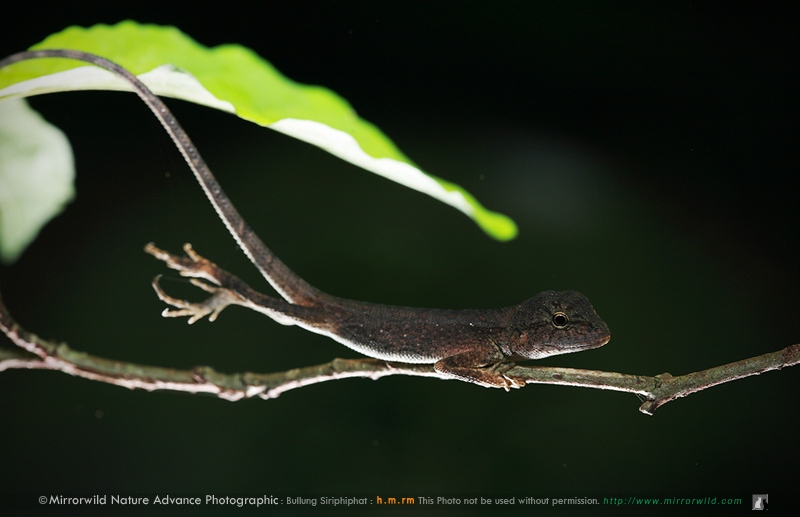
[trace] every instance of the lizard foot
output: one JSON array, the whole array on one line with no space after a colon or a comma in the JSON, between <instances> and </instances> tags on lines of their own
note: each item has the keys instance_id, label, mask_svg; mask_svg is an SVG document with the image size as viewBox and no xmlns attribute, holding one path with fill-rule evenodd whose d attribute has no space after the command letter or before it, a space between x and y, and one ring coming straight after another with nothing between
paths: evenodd
<instances>
[{"instance_id":1,"label":"lizard foot","mask_svg":"<svg viewBox=\"0 0 800 517\"><path fill-rule=\"evenodd\" d=\"M183 246L187 257L177 256L156 247L152 242L145 246L146 252L165 262L167 266L178 271L181 276L189 277L192 284L213 295L199 303L194 303L169 296L159 285L160 275L155 278L152 284L158 298L176 309L165 309L161 314L165 317L189 317L188 323L191 324L208 315L209 321L213 322L224 308L233 304L243 305L243 297L230 288L226 287L231 281L232 277L212 262L199 255L188 243Z\"/></svg>"},{"instance_id":2,"label":"lizard foot","mask_svg":"<svg viewBox=\"0 0 800 517\"><path fill-rule=\"evenodd\" d=\"M201 303L194 303L169 296L159 285L160 275L153 280L152 285L159 299L170 305L176 309L165 309L162 313L162 317L189 317L188 323L192 324L208 315L211 322L215 321L223 309L232 304L241 304L242 299L238 294L226 288L213 286L201 280L193 278L189 281L194 285L213 294Z\"/></svg>"},{"instance_id":3,"label":"lizard foot","mask_svg":"<svg viewBox=\"0 0 800 517\"><path fill-rule=\"evenodd\" d=\"M505 375L514 365L513 363L499 362L491 363L486 366L475 366L474 363L485 363L484 351L479 350L459 355L448 357L441 360L434 364L434 369L439 372L463 381L469 382L486 387L501 388L506 391L523 387L527 384Z\"/></svg>"}]
</instances>

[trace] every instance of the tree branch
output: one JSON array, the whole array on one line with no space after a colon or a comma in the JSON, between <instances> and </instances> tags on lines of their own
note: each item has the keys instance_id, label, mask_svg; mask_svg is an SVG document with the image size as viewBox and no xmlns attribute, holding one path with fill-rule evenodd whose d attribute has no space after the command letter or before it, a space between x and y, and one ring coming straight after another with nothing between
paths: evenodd
<instances>
[{"instance_id":1,"label":"tree branch","mask_svg":"<svg viewBox=\"0 0 800 517\"><path fill-rule=\"evenodd\" d=\"M395 363L374 359L335 359L329 363L274 373L221 373L208 366L201 366L187 371L111 360L73 350L66 344L45 340L22 328L12 317L0 298L0 328L20 349L0 347L0 372L10 369L40 369L57 370L75 376L134 389L180 391L190 393L207 393L231 401L255 397L266 399L275 398L287 391L322 382L347 378L365 378L376 379L391 375L409 375L454 380L436 372L431 365ZM646 400L638 409L649 416L659 407L673 400L719 384L798 364L800 360L800 343L782 350L698 372L676 377L666 373L652 377L567 368L514 366L504 374L522 384L556 384L627 392L645 396Z\"/></svg>"}]
</instances>

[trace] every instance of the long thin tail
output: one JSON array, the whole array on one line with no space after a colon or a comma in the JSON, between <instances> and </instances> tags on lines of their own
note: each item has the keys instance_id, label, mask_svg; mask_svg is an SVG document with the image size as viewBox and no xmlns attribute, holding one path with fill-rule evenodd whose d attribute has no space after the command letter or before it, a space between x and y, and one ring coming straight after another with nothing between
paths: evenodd
<instances>
[{"instance_id":1,"label":"long thin tail","mask_svg":"<svg viewBox=\"0 0 800 517\"><path fill-rule=\"evenodd\" d=\"M41 58L64 58L84 61L114 73L129 82L135 92L148 106L164 127L178 148L221 219L241 248L250 260L278 293L291 303L302 305L313 305L322 293L298 276L271 252L247 224L224 192L186 133L164 103L134 75L116 63L96 55L79 51L63 49L48 49L21 52L0 60L0 68L25 60Z\"/></svg>"}]
</instances>

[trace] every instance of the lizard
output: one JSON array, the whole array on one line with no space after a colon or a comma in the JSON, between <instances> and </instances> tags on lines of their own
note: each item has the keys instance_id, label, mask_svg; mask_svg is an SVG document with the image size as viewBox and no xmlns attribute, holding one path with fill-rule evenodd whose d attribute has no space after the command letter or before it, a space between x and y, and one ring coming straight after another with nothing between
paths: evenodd
<instances>
[{"instance_id":1,"label":"lizard","mask_svg":"<svg viewBox=\"0 0 800 517\"><path fill-rule=\"evenodd\" d=\"M190 245L184 245L186 257L176 256L149 243L144 250L191 279L193 284L211 293L209 298L197 304L170 297L160 286L158 277L152 282L158 298L175 308L162 312L165 317L188 317L191 324L207 315L212 322L226 306L239 305L261 312L281 324L292 325L329 337L366 356L387 361L433 365L436 372L447 378L453 378L487 387L516 388L525 384L504 375L516 361L536 359L601 347L611 339L609 329L584 295L576 291L544 291L519 304L498 309L430 309L387 305L344 299L322 292L298 276L266 246L238 212L181 126L163 102L131 72L110 60L87 52L65 49L44 49L17 53L0 61L0 68L24 60L44 58L63 58L83 61L107 70L126 80L159 120L177 146L218 215L242 250L282 299L259 293L241 280L195 252Z\"/></svg>"}]
</instances>

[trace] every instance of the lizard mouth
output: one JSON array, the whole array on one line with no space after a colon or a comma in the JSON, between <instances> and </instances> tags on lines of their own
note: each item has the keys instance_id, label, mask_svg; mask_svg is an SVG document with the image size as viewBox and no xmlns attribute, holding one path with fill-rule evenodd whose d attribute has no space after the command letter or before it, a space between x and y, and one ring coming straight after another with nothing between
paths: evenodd
<instances>
[{"instance_id":1,"label":"lizard mouth","mask_svg":"<svg viewBox=\"0 0 800 517\"><path fill-rule=\"evenodd\" d=\"M604 329L597 329L589 333L584 332L576 333L571 340L564 341L563 337L551 343L549 343L526 358L538 359L555 355L559 355L578 352L597 348L601 347L610 341L610 334L608 330Z\"/></svg>"},{"instance_id":2,"label":"lizard mouth","mask_svg":"<svg viewBox=\"0 0 800 517\"><path fill-rule=\"evenodd\" d=\"M596 341L596 346L598 347L602 346L606 344L610 341L611 337L610 333L606 331L600 335Z\"/></svg>"},{"instance_id":3,"label":"lizard mouth","mask_svg":"<svg viewBox=\"0 0 800 517\"><path fill-rule=\"evenodd\" d=\"M611 337L610 332L606 329L601 328L587 333L583 332L576 333L572 341L566 344L566 348L570 351L577 351L597 348L601 347L609 342Z\"/></svg>"},{"instance_id":4,"label":"lizard mouth","mask_svg":"<svg viewBox=\"0 0 800 517\"><path fill-rule=\"evenodd\" d=\"M595 339L587 340L587 345L591 345L591 348L597 348L602 346L606 344L610 341L611 337L609 330L599 330Z\"/></svg>"}]
</instances>

